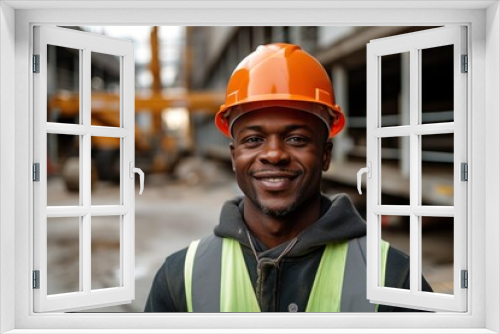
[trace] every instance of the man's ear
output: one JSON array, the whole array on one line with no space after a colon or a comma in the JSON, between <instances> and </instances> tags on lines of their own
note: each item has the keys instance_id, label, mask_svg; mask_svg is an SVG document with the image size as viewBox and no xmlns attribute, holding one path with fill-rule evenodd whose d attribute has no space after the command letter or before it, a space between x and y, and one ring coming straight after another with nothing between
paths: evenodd
<instances>
[{"instance_id":1,"label":"man's ear","mask_svg":"<svg viewBox=\"0 0 500 334\"><path fill-rule=\"evenodd\" d=\"M325 142L324 146L322 166L323 171L327 171L329 168L331 162L333 145L332 141L329 139Z\"/></svg>"},{"instance_id":2,"label":"man's ear","mask_svg":"<svg viewBox=\"0 0 500 334\"><path fill-rule=\"evenodd\" d=\"M232 141L229 145L231 158L232 168L233 172L235 172L234 154L235 146L234 148L234 144Z\"/></svg>"}]
</instances>

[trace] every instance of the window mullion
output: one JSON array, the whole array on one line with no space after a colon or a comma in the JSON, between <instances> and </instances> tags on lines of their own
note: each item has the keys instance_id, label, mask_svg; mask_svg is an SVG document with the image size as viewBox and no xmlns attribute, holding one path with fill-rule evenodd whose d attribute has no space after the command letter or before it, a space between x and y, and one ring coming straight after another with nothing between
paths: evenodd
<instances>
[{"instance_id":1,"label":"window mullion","mask_svg":"<svg viewBox=\"0 0 500 334\"><path fill-rule=\"evenodd\" d=\"M83 206L89 210L82 218L81 231L80 238L81 242L80 244L82 257L80 274L83 282L83 291L87 293L91 292L91 216L90 212L91 202L91 135L89 131L82 135L81 155L80 161L82 173L81 174L81 193ZM82 52L83 58L81 64L81 76L82 80L81 87L81 117L82 125L90 130L91 122L91 54L89 48L84 48Z\"/></svg>"},{"instance_id":2,"label":"window mullion","mask_svg":"<svg viewBox=\"0 0 500 334\"><path fill-rule=\"evenodd\" d=\"M91 287L91 239L90 241L91 235L91 214L87 214L81 218L80 235L80 254L81 259L80 264L80 272L81 290L86 293L90 293Z\"/></svg>"},{"instance_id":3,"label":"window mullion","mask_svg":"<svg viewBox=\"0 0 500 334\"><path fill-rule=\"evenodd\" d=\"M89 49L84 49L83 52L82 71L81 76L82 80L81 87L81 111L82 125L89 130L91 124L91 74L90 51ZM91 203L91 145L91 136L90 131L88 131L82 135L81 155L82 173L83 182L82 183L82 203L84 207L90 207Z\"/></svg>"},{"instance_id":4,"label":"window mullion","mask_svg":"<svg viewBox=\"0 0 500 334\"><path fill-rule=\"evenodd\" d=\"M415 127L418 125L420 104L420 66L419 53L418 49L414 48L410 50L410 126L411 130L410 135L410 206L411 210L410 217L410 289L413 294L418 291L418 283L420 275L420 248L419 217L414 214L413 208L420 204L419 198L421 183L421 179L418 166L420 161L419 146L419 138L414 132Z\"/></svg>"},{"instance_id":5,"label":"window mullion","mask_svg":"<svg viewBox=\"0 0 500 334\"><path fill-rule=\"evenodd\" d=\"M119 284L123 287L125 284L126 278L126 272L125 268L126 264L126 258L125 254L126 250L125 241L125 233L126 229L124 215L120 215L119 219L120 221L120 280ZM128 168L127 162L123 161L126 159L125 148L126 141L123 137L120 140L120 205L125 205L125 178L130 176L125 174L125 164ZM125 98L124 89L125 82L124 77L124 61L123 57L120 57L120 130L125 128L124 115L124 100Z\"/></svg>"}]
</instances>

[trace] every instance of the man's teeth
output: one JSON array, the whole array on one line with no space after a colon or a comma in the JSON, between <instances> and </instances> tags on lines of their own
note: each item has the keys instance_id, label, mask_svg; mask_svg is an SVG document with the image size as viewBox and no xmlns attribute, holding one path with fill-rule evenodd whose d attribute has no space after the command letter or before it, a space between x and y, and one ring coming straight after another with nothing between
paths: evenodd
<instances>
[{"instance_id":1,"label":"man's teeth","mask_svg":"<svg viewBox=\"0 0 500 334\"><path fill-rule=\"evenodd\" d=\"M262 180L269 182L280 182L285 181L288 179L286 178L265 178Z\"/></svg>"}]
</instances>

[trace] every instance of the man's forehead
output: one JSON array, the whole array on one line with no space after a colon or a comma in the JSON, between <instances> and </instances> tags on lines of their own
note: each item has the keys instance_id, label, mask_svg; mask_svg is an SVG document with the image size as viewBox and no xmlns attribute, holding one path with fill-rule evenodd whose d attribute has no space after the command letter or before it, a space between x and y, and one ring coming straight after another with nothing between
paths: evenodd
<instances>
[{"instance_id":1,"label":"man's forehead","mask_svg":"<svg viewBox=\"0 0 500 334\"><path fill-rule=\"evenodd\" d=\"M235 133L247 130L252 130L261 131L271 127L283 131L290 131L301 128L314 132L317 127L324 127L321 120L315 116L303 111L289 108L285 108L275 107L252 111L239 116L234 122L232 128L234 135Z\"/></svg>"},{"instance_id":2,"label":"man's forehead","mask_svg":"<svg viewBox=\"0 0 500 334\"><path fill-rule=\"evenodd\" d=\"M279 107L269 107L271 108L262 109L244 113L240 115L233 121L233 125L253 123L263 123L261 124L269 123L273 123L296 122L306 124L316 124L316 117L303 111L295 109Z\"/></svg>"},{"instance_id":3,"label":"man's forehead","mask_svg":"<svg viewBox=\"0 0 500 334\"><path fill-rule=\"evenodd\" d=\"M246 131L256 131L263 132L268 130L277 129L283 132L288 132L301 129L312 132L314 132L314 126L307 124L283 124L281 123L276 126L269 126L269 124L256 124L258 125L250 124L244 124L236 130L239 132Z\"/></svg>"}]
</instances>

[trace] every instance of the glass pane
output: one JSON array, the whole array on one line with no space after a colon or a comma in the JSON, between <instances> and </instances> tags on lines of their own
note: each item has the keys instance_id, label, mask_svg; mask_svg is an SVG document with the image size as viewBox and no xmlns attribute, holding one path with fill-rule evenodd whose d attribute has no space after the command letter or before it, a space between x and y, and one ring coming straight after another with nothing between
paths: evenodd
<instances>
[{"instance_id":1,"label":"glass pane","mask_svg":"<svg viewBox=\"0 0 500 334\"><path fill-rule=\"evenodd\" d=\"M47 218L47 294L54 294L76 292L80 291L80 233L80 217L67 217L61 218L57 218Z\"/></svg>"},{"instance_id":2,"label":"glass pane","mask_svg":"<svg viewBox=\"0 0 500 334\"><path fill-rule=\"evenodd\" d=\"M119 127L120 123L120 56L91 52L91 125Z\"/></svg>"},{"instance_id":3,"label":"glass pane","mask_svg":"<svg viewBox=\"0 0 500 334\"><path fill-rule=\"evenodd\" d=\"M80 176L79 165L80 161L79 156L79 136L73 135L51 134L47 134L47 205L52 206L71 205L76 206L80 204L79 189Z\"/></svg>"},{"instance_id":4,"label":"glass pane","mask_svg":"<svg viewBox=\"0 0 500 334\"><path fill-rule=\"evenodd\" d=\"M93 216L91 222L92 237L91 246L92 259L91 260L91 270L92 274L91 281L91 289L98 289L116 287L121 286L120 246L121 225L120 216Z\"/></svg>"},{"instance_id":5,"label":"glass pane","mask_svg":"<svg viewBox=\"0 0 500 334\"><path fill-rule=\"evenodd\" d=\"M410 169L409 160L410 156L409 143L409 137L389 137L380 139L381 143L381 205L409 205L410 184L409 175Z\"/></svg>"},{"instance_id":6,"label":"glass pane","mask_svg":"<svg viewBox=\"0 0 500 334\"><path fill-rule=\"evenodd\" d=\"M422 272L425 278L432 288L435 293L453 294L453 270L454 256L453 252L454 248L454 219L451 217L421 217L422 236L421 240L422 246ZM422 289L425 290L424 285L422 281Z\"/></svg>"},{"instance_id":7,"label":"glass pane","mask_svg":"<svg viewBox=\"0 0 500 334\"><path fill-rule=\"evenodd\" d=\"M409 64L410 54L408 52L398 54L382 56L381 59L381 118L380 123L382 127L404 125L409 125L409 114L410 110L409 95Z\"/></svg>"},{"instance_id":8,"label":"glass pane","mask_svg":"<svg viewBox=\"0 0 500 334\"><path fill-rule=\"evenodd\" d=\"M119 138L93 136L91 140L92 150L91 149L92 163L92 168L97 176L95 182L91 184L92 193L91 205L117 205L121 204L120 191L120 175L121 171L120 160L120 155L121 139Z\"/></svg>"},{"instance_id":9,"label":"glass pane","mask_svg":"<svg viewBox=\"0 0 500 334\"><path fill-rule=\"evenodd\" d=\"M67 48L58 46L48 45L47 48L47 122L55 122L76 124L80 124L79 109L80 102L79 99L79 92L80 70L79 57L80 51L77 49Z\"/></svg>"},{"instance_id":10,"label":"glass pane","mask_svg":"<svg viewBox=\"0 0 500 334\"><path fill-rule=\"evenodd\" d=\"M383 241L389 242L390 246L408 255L410 251L410 216L380 215L381 235ZM395 287L398 283L387 281L384 286L389 287ZM403 289L409 289L409 285L408 287Z\"/></svg>"},{"instance_id":11,"label":"glass pane","mask_svg":"<svg viewBox=\"0 0 500 334\"><path fill-rule=\"evenodd\" d=\"M423 124L431 123L450 122L454 121L454 70L453 54L454 52L453 45L425 49L421 50L421 80L422 98L421 105L422 109L421 122Z\"/></svg>"},{"instance_id":12,"label":"glass pane","mask_svg":"<svg viewBox=\"0 0 500 334\"><path fill-rule=\"evenodd\" d=\"M448 134L427 135L421 136L422 155L422 205L437 205L454 206L454 186L453 182L454 178L454 133Z\"/></svg>"}]
</instances>

